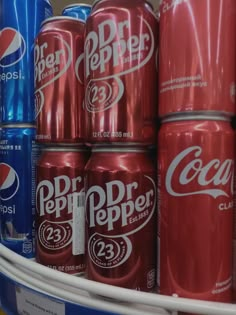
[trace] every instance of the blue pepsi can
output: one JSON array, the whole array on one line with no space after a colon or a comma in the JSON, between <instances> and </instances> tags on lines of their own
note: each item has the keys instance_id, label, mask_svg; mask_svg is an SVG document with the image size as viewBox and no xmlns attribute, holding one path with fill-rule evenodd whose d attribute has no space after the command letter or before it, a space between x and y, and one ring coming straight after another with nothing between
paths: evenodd
<instances>
[{"instance_id":1,"label":"blue pepsi can","mask_svg":"<svg viewBox=\"0 0 236 315\"><path fill-rule=\"evenodd\" d=\"M35 233L34 229L35 207L35 173L36 163L39 155L39 151L35 141L36 128L32 125L27 124L23 125L7 125L2 127L0 142L0 221L1 243L13 251L27 258L33 258L35 255Z\"/></svg>"},{"instance_id":2,"label":"blue pepsi can","mask_svg":"<svg viewBox=\"0 0 236 315\"><path fill-rule=\"evenodd\" d=\"M76 18L81 20L85 22L86 22L87 19L91 12L91 10L92 6L87 4L79 3L74 3L76 4L71 4L67 6L63 9L62 14L64 16L68 16Z\"/></svg>"},{"instance_id":3,"label":"blue pepsi can","mask_svg":"<svg viewBox=\"0 0 236 315\"><path fill-rule=\"evenodd\" d=\"M34 40L40 28L42 21L52 15L52 8L49 0L0 0L0 76L0 93L1 97L0 116L0 123L4 124L13 123L25 123L34 122L35 118L34 109L34 76L33 53L33 46Z\"/></svg>"}]
</instances>

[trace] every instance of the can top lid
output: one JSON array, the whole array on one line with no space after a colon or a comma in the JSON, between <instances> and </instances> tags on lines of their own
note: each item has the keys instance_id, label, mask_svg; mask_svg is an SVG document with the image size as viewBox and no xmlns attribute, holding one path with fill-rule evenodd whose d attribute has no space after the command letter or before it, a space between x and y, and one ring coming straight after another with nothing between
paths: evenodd
<instances>
[{"instance_id":1,"label":"can top lid","mask_svg":"<svg viewBox=\"0 0 236 315\"><path fill-rule=\"evenodd\" d=\"M150 6L152 9L153 11L154 9L153 5L151 1L152 0L145 0L145 2L147 2ZM99 1L104 1L102 0L94 0L93 5L92 3L92 7L94 7L96 3L101 2Z\"/></svg>"},{"instance_id":2,"label":"can top lid","mask_svg":"<svg viewBox=\"0 0 236 315\"><path fill-rule=\"evenodd\" d=\"M171 114L167 116L162 118L161 121L162 123L178 121L195 120L211 120L222 121L226 121L230 122L231 120L231 116L227 115L227 113L221 113L212 111L208 112L200 111L199 112L183 113L179 113Z\"/></svg>"},{"instance_id":3,"label":"can top lid","mask_svg":"<svg viewBox=\"0 0 236 315\"><path fill-rule=\"evenodd\" d=\"M43 146L42 151L53 152L87 152L88 150L87 148L83 147L79 148L81 147L76 147L72 146L74 147L66 146L52 146L50 147L44 147Z\"/></svg>"},{"instance_id":4,"label":"can top lid","mask_svg":"<svg viewBox=\"0 0 236 315\"><path fill-rule=\"evenodd\" d=\"M81 19L75 18L76 17L66 16L52 16L54 17L50 17L46 19L41 23L41 27L47 23L52 21L61 20L72 20L82 22L84 25L85 23L86 22Z\"/></svg>"},{"instance_id":5,"label":"can top lid","mask_svg":"<svg viewBox=\"0 0 236 315\"><path fill-rule=\"evenodd\" d=\"M84 3L74 3L70 4L64 7L63 10L64 11L66 9L78 6L83 7L93 8L92 7L92 5Z\"/></svg>"},{"instance_id":6,"label":"can top lid","mask_svg":"<svg viewBox=\"0 0 236 315\"><path fill-rule=\"evenodd\" d=\"M10 123L12 124L0 125L0 128L4 129L5 128L18 128L16 129L25 128L36 128L36 125L29 123Z\"/></svg>"},{"instance_id":7,"label":"can top lid","mask_svg":"<svg viewBox=\"0 0 236 315\"><path fill-rule=\"evenodd\" d=\"M115 147L114 146L112 147L108 145L104 145L106 146L96 146L92 148L92 152L110 152L108 153L117 152L148 152L146 151L148 150L143 147L124 147L119 146Z\"/></svg>"}]
</instances>

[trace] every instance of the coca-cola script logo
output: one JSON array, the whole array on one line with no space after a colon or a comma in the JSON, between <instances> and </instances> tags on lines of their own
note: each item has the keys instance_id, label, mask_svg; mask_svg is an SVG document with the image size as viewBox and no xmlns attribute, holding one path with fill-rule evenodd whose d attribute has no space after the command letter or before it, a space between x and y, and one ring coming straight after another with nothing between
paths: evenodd
<instances>
[{"instance_id":1,"label":"coca-cola script logo","mask_svg":"<svg viewBox=\"0 0 236 315\"><path fill-rule=\"evenodd\" d=\"M35 82L35 103L36 117L40 112L44 104L44 100L43 89L57 80L67 71L71 64L72 60L72 54L71 49L68 43L59 36L54 35L51 39L53 45L46 41L41 44L36 43L34 49L34 60ZM58 47L56 51L54 47Z\"/></svg>"},{"instance_id":2,"label":"coca-cola script logo","mask_svg":"<svg viewBox=\"0 0 236 315\"><path fill-rule=\"evenodd\" d=\"M75 192L78 192L81 185L82 179L81 175L75 178L71 178L66 175L59 175L61 176L54 177L53 181L45 180L41 181L38 185L36 191L37 210L40 216L43 216L48 214L52 215L56 218L60 218L64 209L68 214L72 213L73 209L73 197Z\"/></svg>"},{"instance_id":3,"label":"coca-cola script logo","mask_svg":"<svg viewBox=\"0 0 236 315\"><path fill-rule=\"evenodd\" d=\"M150 25L143 17L137 16L137 24L143 27L131 27L129 19L117 22L117 20L107 19L98 24L97 29L88 33L85 42L85 77L87 81L86 94L86 107L88 111L93 111L93 106L96 111L104 111L116 104L122 97L124 90L123 82L118 77L133 72L142 67L150 60L154 52L154 36ZM105 82L109 85L108 87Z\"/></svg>"},{"instance_id":4,"label":"coca-cola script logo","mask_svg":"<svg viewBox=\"0 0 236 315\"><path fill-rule=\"evenodd\" d=\"M110 235L130 235L142 229L149 221L152 217L156 206L156 190L154 180L148 176L145 176L142 184L142 193L140 194L141 190L138 182L135 181L128 184L125 183L120 180L114 180L106 183L105 190L103 187L96 185L89 188L86 194L86 200L87 218L90 228L99 227L103 227L103 236Z\"/></svg>"},{"instance_id":5,"label":"coca-cola script logo","mask_svg":"<svg viewBox=\"0 0 236 315\"><path fill-rule=\"evenodd\" d=\"M202 194L209 195L215 198L223 196L232 198L233 193L234 175L234 161L231 159L226 159L222 161L219 159L215 158L205 163L201 157L203 149L199 146L192 146L182 151L174 158L169 167L166 174L165 183L167 191L170 195L178 197ZM195 189L190 191L191 184L194 184Z\"/></svg>"}]
</instances>

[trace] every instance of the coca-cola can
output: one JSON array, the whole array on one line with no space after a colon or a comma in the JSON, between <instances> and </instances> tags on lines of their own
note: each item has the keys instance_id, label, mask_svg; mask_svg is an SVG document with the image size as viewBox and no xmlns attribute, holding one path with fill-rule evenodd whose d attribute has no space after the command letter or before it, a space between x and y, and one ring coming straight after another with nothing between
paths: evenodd
<instances>
[{"instance_id":1,"label":"coca-cola can","mask_svg":"<svg viewBox=\"0 0 236 315\"><path fill-rule=\"evenodd\" d=\"M207 111L224 113L230 115L235 114L236 40L236 0L216 0L212 1L198 0L162 0L160 7L160 33L159 92L159 114L161 117L178 112Z\"/></svg>"},{"instance_id":2,"label":"coca-cola can","mask_svg":"<svg viewBox=\"0 0 236 315\"><path fill-rule=\"evenodd\" d=\"M158 23L152 7L149 3L144 0L129 1L123 0L114 1L110 0L102 0L95 3L86 24L85 39L85 99L87 142L91 144L122 143L127 145L138 144L149 145L156 143L157 88L157 57Z\"/></svg>"},{"instance_id":3,"label":"coca-cola can","mask_svg":"<svg viewBox=\"0 0 236 315\"><path fill-rule=\"evenodd\" d=\"M38 142L47 144L50 143L79 143L83 144L85 136L84 113L83 105L84 97L84 22L80 20L70 17L58 17L46 19L35 41L34 52L35 82L35 103L37 130L36 138Z\"/></svg>"},{"instance_id":4,"label":"coca-cola can","mask_svg":"<svg viewBox=\"0 0 236 315\"><path fill-rule=\"evenodd\" d=\"M233 290L233 303L236 303L236 181L235 179L234 198L234 206L233 223L233 286L232 284Z\"/></svg>"},{"instance_id":5,"label":"coca-cola can","mask_svg":"<svg viewBox=\"0 0 236 315\"><path fill-rule=\"evenodd\" d=\"M158 218L158 242L159 246L158 279L159 292L163 294L195 299L223 302L231 302L232 284L232 259L233 215L234 158L235 137L229 121L222 116L207 116L196 115L192 116L174 116L164 120L159 133L158 166L158 203L159 207Z\"/></svg>"},{"instance_id":6,"label":"coca-cola can","mask_svg":"<svg viewBox=\"0 0 236 315\"><path fill-rule=\"evenodd\" d=\"M85 271L85 226L84 203L84 171L85 165L89 157L86 149L55 147L45 148L38 162L37 166L36 213L36 261L48 267L70 274L78 274Z\"/></svg>"},{"instance_id":7,"label":"coca-cola can","mask_svg":"<svg viewBox=\"0 0 236 315\"><path fill-rule=\"evenodd\" d=\"M85 188L86 198L85 202L86 214L86 236L87 261L86 274L88 279L104 283L122 287L144 291L152 291L155 285L156 263L156 185L155 183L156 173L154 164L147 151L143 149L131 148L122 148L98 147L92 150L92 154L85 168Z\"/></svg>"},{"instance_id":8,"label":"coca-cola can","mask_svg":"<svg viewBox=\"0 0 236 315\"><path fill-rule=\"evenodd\" d=\"M236 303L236 238L234 238L233 243L233 303Z\"/></svg>"}]
</instances>

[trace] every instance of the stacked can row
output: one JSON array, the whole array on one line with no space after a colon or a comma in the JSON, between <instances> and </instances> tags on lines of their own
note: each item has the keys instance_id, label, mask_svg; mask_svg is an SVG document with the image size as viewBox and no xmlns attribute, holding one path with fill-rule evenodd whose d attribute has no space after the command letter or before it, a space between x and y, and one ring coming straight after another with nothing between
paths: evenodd
<instances>
[{"instance_id":1,"label":"stacked can row","mask_svg":"<svg viewBox=\"0 0 236 315\"><path fill-rule=\"evenodd\" d=\"M83 4L77 4L66 7L61 15L45 20L35 41L34 50L35 90L36 127L37 131L36 140L42 149L36 168L36 237L36 261L50 268L73 275L84 273L85 269L85 241L84 180L85 166L89 158L90 152L85 146L85 123L83 106L84 96L84 33L85 22L91 10L91 6Z\"/></svg>"},{"instance_id":2,"label":"stacked can row","mask_svg":"<svg viewBox=\"0 0 236 315\"><path fill-rule=\"evenodd\" d=\"M34 92L34 55L32 49L36 35L37 35L44 20L52 17L52 8L49 0L39 0L34 2L30 1L1 1L0 8L0 23L2 46L2 50L0 66L0 167L0 209L1 217L0 236L1 242L12 250L28 258L35 258L35 214L36 164L42 148L35 143L36 134L35 121ZM76 17L86 19L90 11L90 6L81 5L71 5L64 8L62 14L66 16L70 15Z\"/></svg>"},{"instance_id":3,"label":"stacked can row","mask_svg":"<svg viewBox=\"0 0 236 315\"><path fill-rule=\"evenodd\" d=\"M3 244L12 250L28 258L33 258L35 255L35 232L34 227L35 205L35 165L37 158L38 151L35 142L36 129L35 128L34 105L34 77L32 51L32 47L36 36L40 28L42 21L52 15L52 8L50 2L46 0L29 1L31 0L8 1L2 0L0 4L1 55L0 56L0 223L0 239Z\"/></svg>"},{"instance_id":4,"label":"stacked can row","mask_svg":"<svg viewBox=\"0 0 236 315\"><path fill-rule=\"evenodd\" d=\"M157 89L157 20L150 5L143 0L139 0L134 4L127 4L123 1L112 5L113 11L118 10L111 19L108 15L110 1L97 1L92 8L92 13L86 22L69 17L54 17L45 21L35 42L34 52L35 74L35 95L36 107L37 139L39 143L61 143L97 145L107 143L133 145L156 145ZM122 11L122 7L127 9Z\"/></svg>"},{"instance_id":5,"label":"stacked can row","mask_svg":"<svg viewBox=\"0 0 236 315\"><path fill-rule=\"evenodd\" d=\"M157 21L149 4L141 0L131 3L121 0L114 3L110 0L100 0L94 4L90 18L86 21L84 38L84 22L77 19L57 17L45 21L36 40L34 50L36 115L37 119L37 142L47 145L38 163L36 198L37 204L37 260L50 267L70 273L79 273L85 269L84 251L87 243L87 275L89 279L146 291L152 290L155 285L156 249L158 250L158 289L165 294L227 302L231 301L232 262L233 188L234 136L229 117L235 115L235 34L236 8L233 0L208 2L188 0L175 2L163 0L160 9L159 115L162 120L158 143L158 188L159 192L158 235L158 244L155 244L155 168L146 148L156 143L157 109ZM1 180L1 201L5 200L10 186L12 195L16 195L21 178L11 165L6 170L7 160L1 163L5 175ZM13 217L14 205L1 204L2 223ZM15 71L11 74L1 74L1 81L6 81L6 85L24 78ZM1 155L10 157L11 144L1 137ZM15 241L15 232L11 225L4 223L4 229L11 232L11 240ZM87 163L89 152L82 146L86 143L93 146L93 152ZM85 198L85 210L81 204L81 199ZM2 133L7 133L8 126L4 126ZM186 36L179 36L184 31ZM14 152L15 161L18 155Z\"/></svg>"},{"instance_id":6,"label":"stacked can row","mask_svg":"<svg viewBox=\"0 0 236 315\"><path fill-rule=\"evenodd\" d=\"M105 0L94 2L91 14L85 22L69 17L54 17L45 21L35 41L35 94L37 113L36 119L37 129L37 142L45 145L44 152L38 162L36 201L38 211L36 220L37 242L36 261L52 268L72 274L76 274L85 271L88 279L145 291L152 291L156 283L156 187L156 160L151 155L155 149L157 126L157 40L158 24L151 5L143 0L139 0L132 4L122 0L116 3ZM85 148L85 144L92 148L91 158ZM80 204L81 199L85 198L85 206ZM86 220L81 222L84 210ZM148 150L149 145L154 148ZM144 239L148 246L143 243Z\"/></svg>"},{"instance_id":7,"label":"stacked can row","mask_svg":"<svg viewBox=\"0 0 236 315\"><path fill-rule=\"evenodd\" d=\"M162 1L160 8L160 45L159 68L159 115L162 120L158 138L158 245L158 290L162 294L213 301L232 302L232 282L233 268L232 264L233 254L233 210L235 143L235 138L231 120L235 114L236 44L235 38L236 26L236 2L231 0L225 1L217 0L213 2L188 0L180 1L168 1Z\"/></svg>"}]
</instances>

